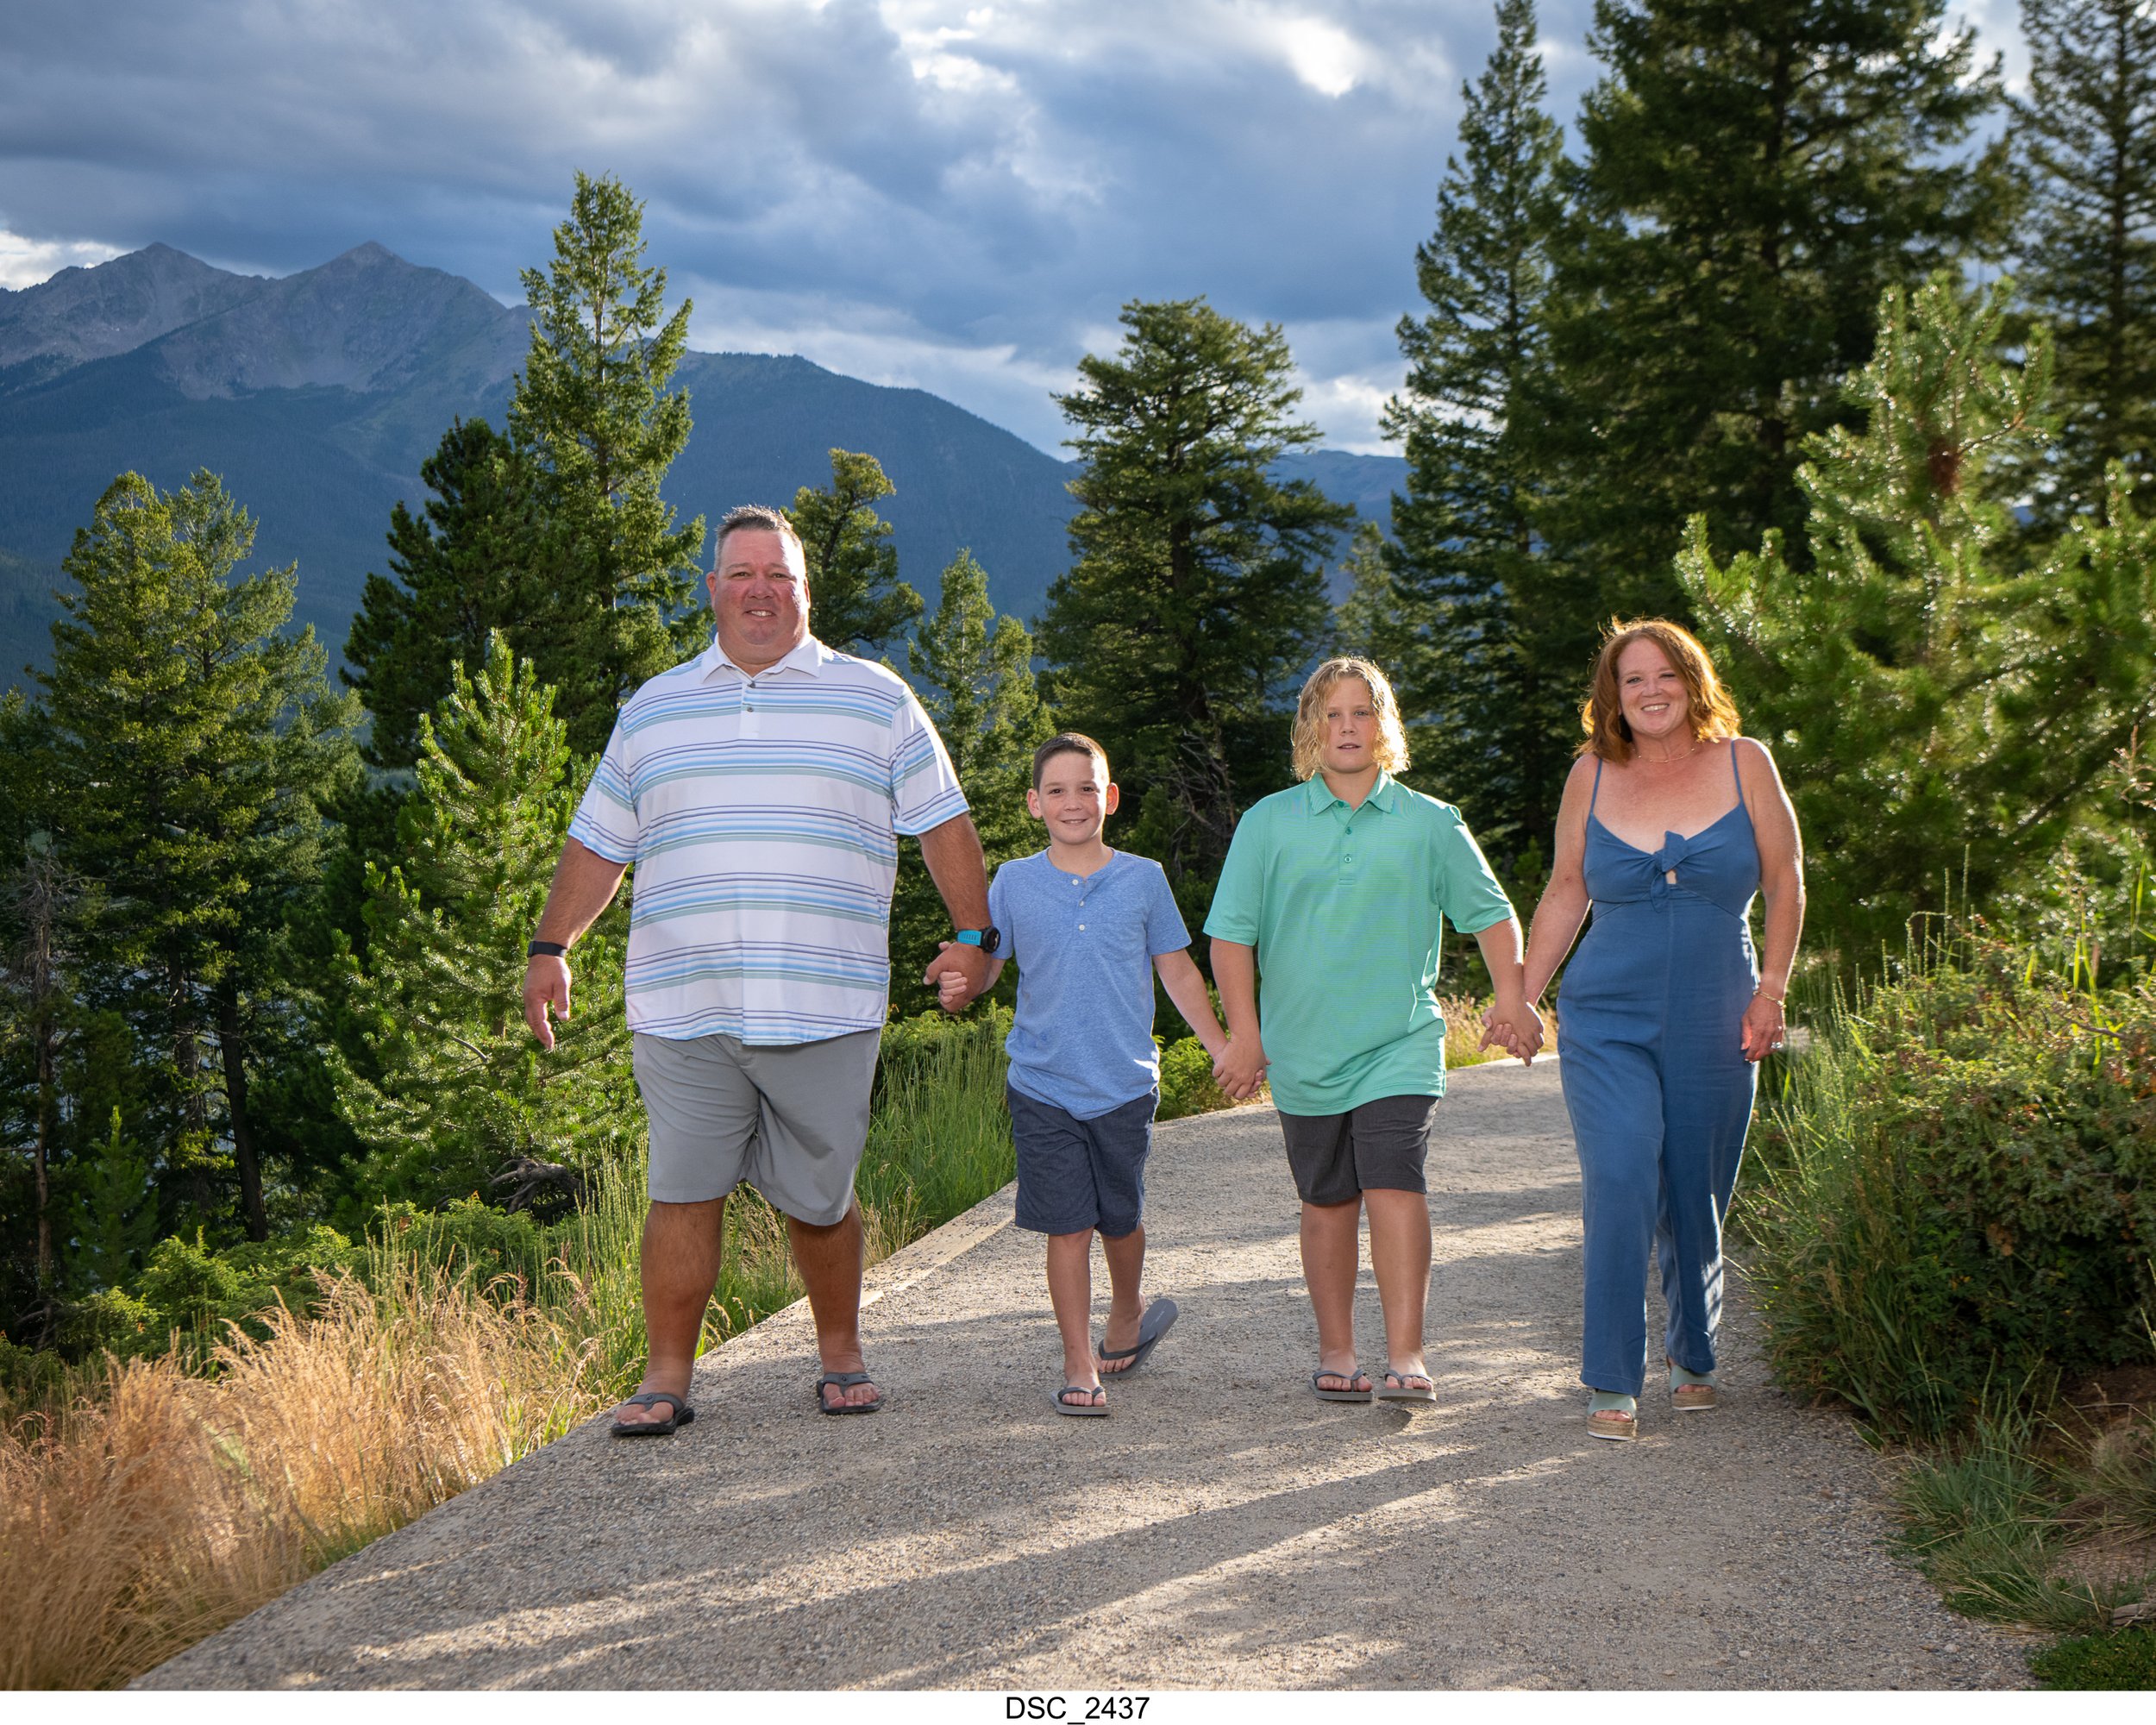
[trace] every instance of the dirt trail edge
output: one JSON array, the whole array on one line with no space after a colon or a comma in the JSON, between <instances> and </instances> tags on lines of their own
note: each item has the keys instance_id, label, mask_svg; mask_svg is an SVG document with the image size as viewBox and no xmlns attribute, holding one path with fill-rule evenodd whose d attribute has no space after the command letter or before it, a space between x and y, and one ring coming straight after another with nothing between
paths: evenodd
<instances>
[{"instance_id":1,"label":"dirt trail edge","mask_svg":"<svg viewBox=\"0 0 2156 1725\"><path fill-rule=\"evenodd\" d=\"M1429 1162L1436 1249L1430 1310L1436 1409L1319 1403L1308 1391L1315 1337L1299 1273L1294 1196L1273 1112L1250 1107L1162 1127L1149 1191L1150 1285L1181 1302L1182 1320L1138 1377L1111 1386L1111 1419L1060 1419L1049 1404L1060 1359L1035 1237L1012 1228L1008 1189L871 1272L867 1348L889 1406L873 1418L823 1418L814 1411L812 1331L804 1308L777 1315L701 1363L696 1424L672 1440L613 1442L596 1421L337 1565L143 1678L149 1687L1274 1688L1309 1686L1977 1687L2025 1684L2022 1640L1950 1615L1893 1550L1886 1470L1841 1415L1798 1408L1769 1385L1737 1277L1720 1411L1680 1418L1651 1392L1635 1446L1590 1440L1576 1380L1580 1277L1577 1174L1554 1063L1456 1073ZM1376 1295L1366 1270L1358 1308L1366 1365L1383 1366Z\"/></svg>"}]
</instances>

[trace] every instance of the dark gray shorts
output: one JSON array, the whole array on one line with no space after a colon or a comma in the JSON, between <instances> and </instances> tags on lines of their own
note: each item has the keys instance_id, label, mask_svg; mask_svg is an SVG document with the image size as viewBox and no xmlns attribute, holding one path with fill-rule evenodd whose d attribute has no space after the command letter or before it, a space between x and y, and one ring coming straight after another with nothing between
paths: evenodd
<instances>
[{"instance_id":1,"label":"dark gray shorts","mask_svg":"<svg viewBox=\"0 0 2156 1725\"><path fill-rule=\"evenodd\" d=\"M649 1196L656 1202L691 1203L723 1197L745 1180L782 1214L817 1227L842 1221L852 1202L854 1176L865 1146L880 1032L869 1030L796 1045L749 1046L724 1033L675 1041L637 1033L632 1038L633 1066L649 1121Z\"/></svg>"},{"instance_id":2,"label":"dark gray shorts","mask_svg":"<svg viewBox=\"0 0 2156 1725\"><path fill-rule=\"evenodd\" d=\"M1070 1234L1094 1228L1108 1239L1122 1238L1142 1222L1144 1169L1158 1095L1150 1093L1100 1116L1082 1120L1060 1107L1032 1098L1006 1084L1017 1153L1018 1188L1015 1220L1020 1228L1050 1234Z\"/></svg>"},{"instance_id":3,"label":"dark gray shorts","mask_svg":"<svg viewBox=\"0 0 2156 1725\"><path fill-rule=\"evenodd\" d=\"M1343 1113L1318 1116L1280 1115L1290 1165L1300 1198L1312 1204L1332 1205L1351 1201L1369 1189L1426 1192L1425 1169L1428 1134L1439 1098L1432 1095L1415 1095L1375 1099Z\"/></svg>"}]
</instances>

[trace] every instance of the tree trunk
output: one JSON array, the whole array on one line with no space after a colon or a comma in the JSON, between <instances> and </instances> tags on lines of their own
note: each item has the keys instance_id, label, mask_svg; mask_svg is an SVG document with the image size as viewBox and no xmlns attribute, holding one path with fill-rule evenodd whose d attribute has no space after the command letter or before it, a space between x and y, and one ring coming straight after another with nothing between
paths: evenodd
<instances>
[{"instance_id":1,"label":"tree trunk","mask_svg":"<svg viewBox=\"0 0 2156 1725\"><path fill-rule=\"evenodd\" d=\"M260 1165L254 1144L248 1106L242 1034L235 984L229 981L220 984L216 993L217 1029L236 1170L239 1174L246 1230L251 1241L266 1241L268 1232Z\"/></svg>"}]
</instances>

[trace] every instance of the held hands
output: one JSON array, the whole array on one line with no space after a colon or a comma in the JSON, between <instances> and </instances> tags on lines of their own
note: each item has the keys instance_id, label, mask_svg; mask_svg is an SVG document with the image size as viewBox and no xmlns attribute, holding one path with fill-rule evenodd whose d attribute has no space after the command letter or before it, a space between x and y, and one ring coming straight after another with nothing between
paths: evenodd
<instances>
[{"instance_id":1,"label":"held hands","mask_svg":"<svg viewBox=\"0 0 2156 1725\"><path fill-rule=\"evenodd\" d=\"M1756 992L1745 1010L1742 1020L1742 1052L1748 1062L1757 1063L1783 1045L1786 1032L1783 1003L1764 993Z\"/></svg>"},{"instance_id":2,"label":"held hands","mask_svg":"<svg viewBox=\"0 0 2156 1725\"><path fill-rule=\"evenodd\" d=\"M1497 1045L1528 1065L1543 1045L1545 1032L1543 1019L1532 1003L1521 998L1514 1002L1495 1001L1483 1014L1484 1032L1479 1045L1483 1051Z\"/></svg>"},{"instance_id":3,"label":"held hands","mask_svg":"<svg viewBox=\"0 0 2156 1725\"><path fill-rule=\"evenodd\" d=\"M555 1033L548 1016L550 1007L555 1016L565 1021L570 1018L571 972L564 957L539 953L530 959L522 993L524 1019L542 1048L550 1051L555 1045Z\"/></svg>"},{"instance_id":4,"label":"held hands","mask_svg":"<svg viewBox=\"0 0 2156 1725\"><path fill-rule=\"evenodd\" d=\"M924 982L938 988L938 1006L948 1013L958 1013L988 986L993 961L977 947L950 941L939 942L937 957L931 962L924 975Z\"/></svg>"},{"instance_id":5,"label":"held hands","mask_svg":"<svg viewBox=\"0 0 2156 1725\"><path fill-rule=\"evenodd\" d=\"M1253 1096L1264 1079L1268 1061L1261 1041L1256 1036L1244 1041L1232 1034L1213 1058L1213 1082L1228 1095L1239 1101Z\"/></svg>"}]
</instances>

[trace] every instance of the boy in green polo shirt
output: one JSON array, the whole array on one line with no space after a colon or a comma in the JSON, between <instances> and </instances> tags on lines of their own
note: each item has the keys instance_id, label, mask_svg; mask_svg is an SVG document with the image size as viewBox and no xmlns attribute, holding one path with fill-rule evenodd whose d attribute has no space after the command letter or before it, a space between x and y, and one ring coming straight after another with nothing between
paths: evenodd
<instances>
[{"instance_id":1,"label":"boy in green polo shirt","mask_svg":"<svg viewBox=\"0 0 2156 1725\"><path fill-rule=\"evenodd\" d=\"M1523 992L1520 925L1457 810L1397 783L1408 756L1395 697L1382 671L1361 658L1336 658L1318 668L1300 692L1293 738L1298 787L1260 800L1239 820L1206 925L1231 1040L1216 1071L1230 1095L1247 1095L1269 1076L1301 1203L1301 1259L1319 1327L1319 1362L1311 1383L1320 1399L1369 1401L1373 1384L1358 1366L1352 1322L1360 1212L1366 1207L1388 1351L1378 1399L1434 1402L1422 1346L1431 1243L1424 1166L1428 1131L1445 1083L1445 1023L1435 994L1443 921L1476 936L1497 996L1483 1040L1529 1054L1541 1044L1542 1022Z\"/></svg>"}]
</instances>

